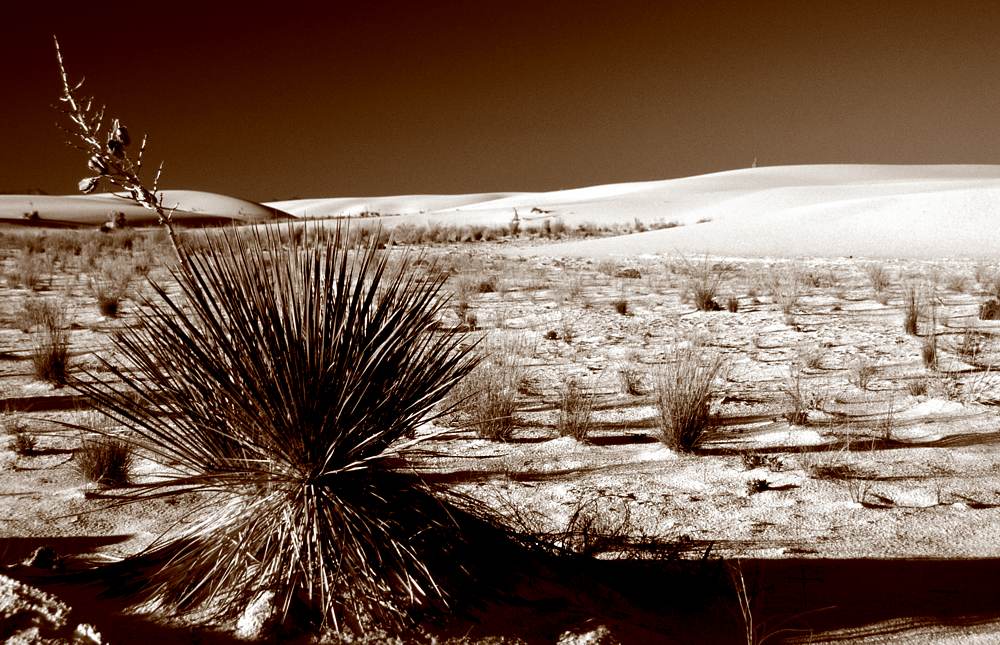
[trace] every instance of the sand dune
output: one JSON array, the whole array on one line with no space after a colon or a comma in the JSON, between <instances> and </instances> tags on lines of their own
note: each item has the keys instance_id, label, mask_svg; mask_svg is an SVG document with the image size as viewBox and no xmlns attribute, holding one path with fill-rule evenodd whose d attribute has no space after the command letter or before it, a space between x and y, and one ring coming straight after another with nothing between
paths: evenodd
<instances>
[{"instance_id":1,"label":"sand dune","mask_svg":"<svg viewBox=\"0 0 1000 645\"><path fill-rule=\"evenodd\" d=\"M335 214L337 207L405 214L388 222L473 224L509 222L516 207L523 220L558 218L571 227L583 223L676 222L685 226L613 238L562 242L517 251L532 254L576 256L683 252L782 257L815 256L916 257L994 257L1000 249L1000 165L802 165L744 169L679 179L606 185L548 192L442 196L423 196L281 202L273 204L297 215Z\"/></svg>"},{"instance_id":2,"label":"sand dune","mask_svg":"<svg viewBox=\"0 0 1000 645\"><path fill-rule=\"evenodd\" d=\"M0 223L26 224L24 214L37 211L39 215L38 224L50 226L97 226L108 221L115 212L123 212L131 225L149 225L157 223L155 214L131 202L108 193L103 194L58 196L40 195L0 195ZM275 208L236 198L213 193L183 190L167 190L162 193L164 206L175 208L174 217L178 223L191 225L213 223L242 222L257 222L289 217Z\"/></svg>"}]
</instances>

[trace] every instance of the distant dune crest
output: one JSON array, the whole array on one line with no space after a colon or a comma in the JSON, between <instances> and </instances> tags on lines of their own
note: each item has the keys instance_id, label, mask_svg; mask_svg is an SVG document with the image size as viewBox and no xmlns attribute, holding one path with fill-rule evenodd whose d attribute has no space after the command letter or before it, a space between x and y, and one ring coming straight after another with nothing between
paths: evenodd
<instances>
[{"instance_id":1,"label":"distant dune crest","mask_svg":"<svg viewBox=\"0 0 1000 645\"><path fill-rule=\"evenodd\" d=\"M509 222L516 207L523 220L559 218L565 225L673 221L682 226L630 235L626 244L621 237L563 242L519 251L534 254L595 256L599 255L689 252L728 255L789 257L808 256L832 257L841 256L938 258L943 257L996 257L1000 252L1000 165L874 165L832 164L748 168L678 179L614 184L545 192L438 196L425 195L297 200L270 204L299 217L311 217L373 213L402 216L392 221L419 224L493 224Z\"/></svg>"}]
</instances>

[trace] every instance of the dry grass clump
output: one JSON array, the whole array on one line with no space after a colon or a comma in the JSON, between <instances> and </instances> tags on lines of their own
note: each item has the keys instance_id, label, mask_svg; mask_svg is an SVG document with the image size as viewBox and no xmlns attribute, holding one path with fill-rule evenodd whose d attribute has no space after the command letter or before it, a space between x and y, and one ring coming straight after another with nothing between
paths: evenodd
<instances>
[{"instance_id":1,"label":"dry grass clump","mask_svg":"<svg viewBox=\"0 0 1000 645\"><path fill-rule=\"evenodd\" d=\"M618 376L624 392L629 395L634 396L643 396L646 392L646 387L644 381L644 376L638 365L637 361L627 360L620 363L618 367Z\"/></svg>"},{"instance_id":2,"label":"dry grass clump","mask_svg":"<svg viewBox=\"0 0 1000 645\"><path fill-rule=\"evenodd\" d=\"M802 364L796 364L791 367L789 378L783 386L782 390L789 402L790 408L782 415L791 425L807 425L809 421L808 411L818 406L815 398L803 385Z\"/></svg>"},{"instance_id":3,"label":"dry grass clump","mask_svg":"<svg viewBox=\"0 0 1000 645\"><path fill-rule=\"evenodd\" d=\"M121 301L127 296L133 273L133 265L124 258L119 258L107 262L103 265L99 276L90 281L90 288L97 302L98 309L102 315L111 318L118 317Z\"/></svg>"},{"instance_id":4,"label":"dry grass clump","mask_svg":"<svg viewBox=\"0 0 1000 645\"><path fill-rule=\"evenodd\" d=\"M35 377L58 386L66 385L69 360L69 340L65 315L52 299L43 301L26 301L25 306L26 315L32 329L31 356Z\"/></svg>"},{"instance_id":5,"label":"dry grass clump","mask_svg":"<svg viewBox=\"0 0 1000 645\"><path fill-rule=\"evenodd\" d=\"M82 436L80 448L73 454L77 472L88 481L92 482L103 488L123 488L131 483L134 460L133 446L128 442L110 435L99 434L95 436Z\"/></svg>"},{"instance_id":6,"label":"dry grass clump","mask_svg":"<svg viewBox=\"0 0 1000 645\"><path fill-rule=\"evenodd\" d=\"M706 254L700 263L695 263L681 256L682 267L681 272L685 280L685 292L698 311L720 311L722 308L715 299L721 284L728 272L728 268L723 265L713 263Z\"/></svg>"},{"instance_id":7,"label":"dry grass clump","mask_svg":"<svg viewBox=\"0 0 1000 645\"><path fill-rule=\"evenodd\" d=\"M849 382L862 390L867 390L872 380L878 373L878 367L870 362L864 357L859 357L849 374Z\"/></svg>"},{"instance_id":8,"label":"dry grass clump","mask_svg":"<svg viewBox=\"0 0 1000 645\"><path fill-rule=\"evenodd\" d=\"M904 317L903 328L905 333L912 336L916 336L918 332L918 324L920 313L920 293L917 287L911 284L906 286L904 290Z\"/></svg>"},{"instance_id":9,"label":"dry grass clump","mask_svg":"<svg viewBox=\"0 0 1000 645\"><path fill-rule=\"evenodd\" d=\"M695 346L677 350L673 360L662 367L658 375L656 402L659 414L661 440L670 448L688 452L695 447L704 433L711 425L711 403L715 390L714 381L723 365L722 357L715 355L709 355Z\"/></svg>"},{"instance_id":10,"label":"dry grass clump","mask_svg":"<svg viewBox=\"0 0 1000 645\"><path fill-rule=\"evenodd\" d=\"M932 370L937 369L938 365L937 338L937 334L933 333L923 339L921 347L921 358L924 366L928 369Z\"/></svg>"},{"instance_id":11,"label":"dry grass clump","mask_svg":"<svg viewBox=\"0 0 1000 645\"><path fill-rule=\"evenodd\" d=\"M458 421L472 427L481 438L499 441L509 440L518 424L516 413L519 407L518 394L526 374L520 355L526 343L522 338L504 338L487 344L483 351L483 359L473 371L452 391L450 407L455 408Z\"/></svg>"},{"instance_id":12,"label":"dry grass clump","mask_svg":"<svg viewBox=\"0 0 1000 645\"><path fill-rule=\"evenodd\" d=\"M864 271L868 278L874 291L878 295L882 294L887 290L891 284L891 279L889 273L883 265L878 263L869 263L864 266Z\"/></svg>"},{"instance_id":13,"label":"dry grass clump","mask_svg":"<svg viewBox=\"0 0 1000 645\"><path fill-rule=\"evenodd\" d=\"M0 419L4 432L10 439L10 447L18 457L29 456L34 453L37 447L37 441L34 435L29 432L24 422L17 415L8 412L3 414Z\"/></svg>"},{"instance_id":14,"label":"dry grass clump","mask_svg":"<svg viewBox=\"0 0 1000 645\"><path fill-rule=\"evenodd\" d=\"M980 320L1000 320L1000 300L993 298L980 304L978 315Z\"/></svg>"},{"instance_id":15,"label":"dry grass clump","mask_svg":"<svg viewBox=\"0 0 1000 645\"><path fill-rule=\"evenodd\" d=\"M586 441L592 428L593 396L582 388L577 379L571 377L566 379L559 393L557 431L560 436L570 436L580 441Z\"/></svg>"},{"instance_id":16,"label":"dry grass clump","mask_svg":"<svg viewBox=\"0 0 1000 645\"><path fill-rule=\"evenodd\" d=\"M12 268L6 273L6 283L12 287L22 287L32 290L41 289L45 268L51 264L44 255L32 252L28 250L21 250L14 259Z\"/></svg>"}]
</instances>

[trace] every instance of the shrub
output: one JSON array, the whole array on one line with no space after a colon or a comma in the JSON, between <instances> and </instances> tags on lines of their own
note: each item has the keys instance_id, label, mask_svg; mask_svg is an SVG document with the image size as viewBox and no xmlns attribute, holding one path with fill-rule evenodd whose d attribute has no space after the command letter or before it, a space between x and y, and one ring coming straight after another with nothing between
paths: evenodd
<instances>
[{"instance_id":1,"label":"shrub","mask_svg":"<svg viewBox=\"0 0 1000 645\"><path fill-rule=\"evenodd\" d=\"M477 291L482 294L487 293L492 293L496 291L498 278L495 276L490 276L485 279L481 280L478 285Z\"/></svg>"},{"instance_id":2,"label":"shrub","mask_svg":"<svg viewBox=\"0 0 1000 645\"><path fill-rule=\"evenodd\" d=\"M59 386L66 385L69 360L69 345L68 334L65 328L65 319L61 311L49 309L44 314L40 325L34 330L32 338L31 357L35 375L39 379Z\"/></svg>"},{"instance_id":3,"label":"shrub","mask_svg":"<svg viewBox=\"0 0 1000 645\"><path fill-rule=\"evenodd\" d=\"M33 297L24 300L18 315L18 324L23 332L30 332L34 329L54 326L60 324L62 319L62 310L54 300Z\"/></svg>"},{"instance_id":4,"label":"shrub","mask_svg":"<svg viewBox=\"0 0 1000 645\"><path fill-rule=\"evenodd\" d=\"M903 326L905 334L916 336L918 332L918 322L920 311L919 293L915 286L910 285L906 287L904 294L904 321Z\"/></svg>"},{"instance_id":5,"label":"shrub","mask_svg":"<svg viewBox=\"0 0 1000 645\"><path fill-rule=\"evenodd\" d=\"M862 390L867 390L871 380L878 374L878 368L862 357L856 363L849 376L849 381Z\"/></svg>"},{"instance_id":6,"label":"shrub","mask_svg":"<svg viewBox=\"0 0 1000 645\"><path fill-rule=\"evenodd\" d=\"M991 299L980 304L978 316L980 320L996 320L1000 319L1000 300L995 299Z\"/></svg>"},{"instance_id":7,"label":"shrub","mask_svg":"<svg viewBox=\"0 0 1000 645\"><path fill-rule=\"evenodd\" d=\"M711 424L710 406L714 391L714 380L723 365L721 357L705 355L695 347L678 350L673 361L663 366L658 374L657 393L657 403L662 441L670 448L686 451L693 449Z\"/></svg>"},{"instance_id":8,"label":"shrub","mask_svg":"<svg viewBox=\"0 0 1000 645\"><path fill-rule=\"evenodd\" d=\"M937 337L935 333L924 337L921 348L921 357L924 366L929 369L936 369L938 365L937 344Z\"/></svg>"},{"instance_id":9,"label":"shrub","mask_svg":"<svg viewBox=\"0 0 1000 645\"><path fill-rule=\"evenodd\" d=\"M926 378L918 378L907 382L907 389L910 395L915 396L921 396L927 394L928 390L928 382Z\"/></svg>"},{"instance_id":10,"label":"shrub","mask_svg":"<svg viewBox=\"0 0 1000 645\"><path fill-rule=\"evenodd\" d=\"M635 363L626 361L620 364L618 370L619 378L623 389L625 393L633 396L642 396L645 392L645 388L643 382L643 375L637 367Z\"/></svg>"},{"instance_id":11,"label":"shrub","mask_svg":"<svg viewBox=\"0 0 1000 645\"><path fill-rule=\"evenodd\" d=\"M890 284L890 277L888 272L882 264L875 263L865 265L864 270L871 284L873 289L877 295L881 294L889 288Z\"/></svg>"},{"instance_id":12,"label":"shrub","mask_svg":"<svg viewBox=\"0 0 1000 645\"><path fill-rule=\"evenodd\" d=\"M15 259L13 269L6 275L9 286L16 287L21 286L31 290L37 290L41 287L44 268L49 264L40 254L30 252L26 250L22 250Z\"/></svg>"},{"instance_id":13,"label":"shrub","mask_svg":"<svg viewBox=\"0 0 1000 645\"><path fill-rule=\"evenodd\" d=\"M790 372L790 377L782 388L782 392L786 395L791 408L782 415L792 425L807 425L809 421L808 410L813 407L815 402L813 398L803 387L801 365L793 365Z\"/></svg>"},{"instance_id":14,"label":"shrub","mask_svg":"<svg viewBox=\"0 0 1000 645\"><path fill-rule=\"evenodd\" d=\"M17 456L28 456L34 453L37 446L36 437L29 432L22 421L16 415L9 413L5 413L2 417L2 422L4 431L10 438L10 447Z\"/></svg>"},{"instance_id":15,"label":"shrub","mask_svg":"<svg viewBox=\"0 0 1000 645\"><path fill-rule=\"evenodd\" d=\"M473 427L481 438L499 441L510 440L517 425L516 413L518 408L517 395L524 377L524 370L514 352L502 344L497 344L486 350L486 357L462 382L455 390L456 403L452 407L457 407L459 418Z\"/></svg>"},{"instance_id":16,"label":"shrub","mask_svg":"<svg viewBox=\"0 0 1000 645\"><path fill-rule=\"evenodd\" d=\"M133 466L133 446L125 440L111 436L100 434L93 437L85 437L81 439L81 445L74 455L76 469L86 480L97 484L101 487L118 488L130 485Z\"/></svg>"},{"instance_id":17,"label":"shrub","mask_svg":"<svg viewBox=\"0 0 1000 645\"><path fill-rule=\"evenodd\" d=\"M616 312L622 315L627 315L629 312L629 304L627 299L623 298L620 298L613 301L613 306Z\"/></svg>"},{"instance_id":18,"label":"shrub","mask_svg":"<svg viewBox=\"0 0 1000 645\"><path fill-rule=\"evenodd\" d=\"M575 378L569 378L565 382L560 392L558 407L559 412L557 430L560 436L570 436L580 441L584 441L588 438L592 425L593 396L583 390Z\"/></svg>"},{"instance_id":19,"label":"shrub","mask_svg":"<svg viewBox=\"0 0 1000 645\"><path fill-rule=\"evenodd\" d=\"M697 310L702 311L718 311L722 309L715 299L719 287L727 272L726 268L711 262L710 258L706 255L701 263L697 264L681 256L683 267L682 272L686 281L685 289L687 294L692 300Z\"/></svg>"},{"instance_id":20,"label":"shrub","mask_svg":"<svg viewBox=\"0 0 1000 645\"><path fill-rule=\"evenodd\" d=\"M199 492L212 496L211 510L140 556L163 565L150 575L148 591L152 600L175 611L211 610L211 616L232 618L261 593L270 591L281 616L300 606L337 631L363 633L372 628L396 628L408 623L415 608L443 608L476 574L475 548L491 550L507 539L485 507L418 476L409 460L417 429L442 412L436 406L478 362L458 333L433 330L446 300L440 296L444 278L432 271L412 271L407 260L388 273L388 254L379 251L381 235L372 235L358 252L346 249L346 228L338 227L331 242L319 246L307 238L282 245L279 226L267 226L239 235L230 230L201 235L203 252L179 248L181 265L171 271L182 295L153 282L153 295L137 311L138 323L114 335L115 360L74 383L106 417L129 432L122 440L169 466L160 478L135 484L125 496L134 500Z\"/></svg>"}]
</instances>

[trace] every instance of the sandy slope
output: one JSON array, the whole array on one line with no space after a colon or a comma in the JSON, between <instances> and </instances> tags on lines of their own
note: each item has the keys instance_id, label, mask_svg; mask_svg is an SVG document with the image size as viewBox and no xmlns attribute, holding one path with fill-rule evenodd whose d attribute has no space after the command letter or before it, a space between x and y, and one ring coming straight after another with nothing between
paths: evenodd
<instances>
[{"instance_id":1,"label":"sandy slope","mask_svg":"<svg viewBox=\"0 0 1000 645\"><path fill-rule=\"evenodd\" d=\"M684 252L750 256L851 256L927 258L992 256L1000 246L1000 165L809 165L744 169L680 179L605 185L549 192L443 196L411 196L353 199L305 200L273 204L297 215L355 214L363 210L405 215L392 221L418 223L507 223L516 209L524 220L558 218L571 227L582 223L677 222L685 226L618 238L560 243L526 250L530 254L574 256Z\"/></svg>"},{"instance_id":2,"label":"sandy slope","mask_svg":"<svg viewBox=\"0 0 1000 645\"><path fill-rule=\"evenodd\" d=\"M109 193L102 194L57 196L41 195L0 195L0 222L25 223L24 214L34 211L39 212L39 223L44 225L87 226L97 226L108 221L114 212L124 212L128 221L134 224L151 224L156 222L155 214ZM164 206L176 209L174 216L179 223L194 223L216 221L258 222L288 216L278 209L233 197L207 192L183 190L167 190L162 193Z\"/></svg>"}]
</instances>

